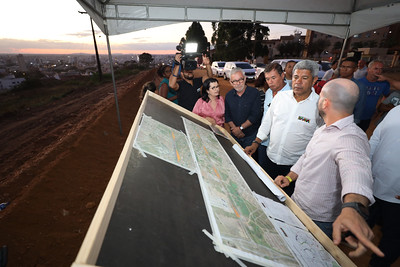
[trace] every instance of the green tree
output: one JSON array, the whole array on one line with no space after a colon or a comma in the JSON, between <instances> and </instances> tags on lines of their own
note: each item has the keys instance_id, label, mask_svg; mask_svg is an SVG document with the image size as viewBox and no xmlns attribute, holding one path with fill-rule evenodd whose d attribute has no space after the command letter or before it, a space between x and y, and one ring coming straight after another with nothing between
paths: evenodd
<instances>
[{"instance_id":1,"label":"green tree","mask_svg":"<svg viewBox=\"0 0 400 267\"><path fill-rule=\"evenodd\" d=\"M302 42L296 42L290 41L292 42L282 43L278 46L279 53L280 51L281 56L286 57L286 56L295 57L300 57L302 52L304 48L304 43Z\"/></svg>"},{"instance_id":2,"label":"green tree","mask_svg":"<svg viewBox=\"0 0 400 267\"><path fill-rule=\"evenodd\" d=\"M267 40L269 33L269 28L256 23L244 22L245 23L227 22L220 22L216 23L211 23L214 31L212 38L212 43L215 48L215 53L212 60L223 60L227 61L234 60L242 60L254 57L268 55L268 50L267 46L262 44L262 40Z\"/></svg>"},{"instance_id":3,"label":"green tree","mask_svg":"<svg viewBox=\"0 0 400 267\"><path fill-rule=\"evenodd\" d=\"M187 31L185 37L186 35L186 42L193 42L198 44L198 52L205 53L209 47L209 45L208 40L202 27L200 23L198 22L193 22L192 24Z\"/></svg>"},{"instance_id":4,"label":"green tree","mask_svg":"<svg viewBox=\"0 0 400 267\"><path fill-rule=\"evenodd\" d=\"M330 42L328 40L324 39L318 39L314 42L313 42L315 46L315 50L318 55L319 57L323 51L324 52L330 45Z\"/></svg>"},{"instance_id":5,"label":"green tree","mask_svg":"<svg viewBox=\"0 0 400 267\"><path fill-rule=\"evenodd\" d=\"M153 60L153 58L151 54L147 53L141 53L143 54L139 55L139 63L142 64L146 65L150 64Z\"/></svg>"}]
</instances>

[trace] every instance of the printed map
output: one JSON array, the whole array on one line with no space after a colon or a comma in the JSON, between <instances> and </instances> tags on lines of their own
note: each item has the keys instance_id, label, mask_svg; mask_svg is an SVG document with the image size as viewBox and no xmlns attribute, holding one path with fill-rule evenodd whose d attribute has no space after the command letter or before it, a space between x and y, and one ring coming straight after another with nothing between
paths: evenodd
<instances>
[{"instance_id":1,"label":"printed map","mask_svg":"<svg viewBox=\"0 0 400 267\"><path fill-rule=\"evenodd\" d=\"M191 154L187 138L185 134L155 120L150 117L143 114L137 135L133 146L141 151L149 154L181 167L190 171L196 171L196 167Z\"/></svg>"},{"instance_id":2,"label":"printed map","mask_svg":"<svg viewBox=\"0 0 400 267\"><path fill-rule=\"evenodd\" d=\"M215 136L213 132L196 124L182 117L187 135L153 119L143 114L133 146L142 152L145 157L146 153L198 174L202 191L213 232L213 236L217 241L218 251L265 266L318 266L335 267L340 266L334 259L308 231L286 206L256 194L249 187Z\"/></svg>"},{"instance_id":3,"label":"printed map","mask_svg":"<svg viewBox=\"0 0 400 267\"><path fill-rule=\"evenodd\" d=\"M185 129L192 146L198 166L200 170L200 175L204 182L208 201L211 206L213 219L214 223L213 230L214 234L219 233L223 245L231 248L241 258L257 263L265 265L281 266L300 266L282 238L264 212L241 175L212 132L188 120L184 119Z\"/></svg>"}]
</instances>

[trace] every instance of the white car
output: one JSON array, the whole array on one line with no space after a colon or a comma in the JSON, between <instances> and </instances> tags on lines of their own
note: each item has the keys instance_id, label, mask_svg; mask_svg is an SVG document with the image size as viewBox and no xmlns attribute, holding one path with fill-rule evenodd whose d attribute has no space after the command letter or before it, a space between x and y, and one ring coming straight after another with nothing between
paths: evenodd
<instances>
[{"instance_id":1,"label":"white car","mask_svg":"<svg viewBox=\"0 0 400 267\"><path fill-rule=\"evenodd\" d=\"M240 68L244 71L246 78L247 81L254 81L255 79L255 74L256 70L247 62L226 62L224 68L224 75L223 73L224 79L230 79L231 71L232 69L236 68Z\"/></svg>"},{"instance_id":2,"label":"white car","mask_svg":"<svg viewBox=\"0 0 400 267\"><path fill-rule=\"evenodd\" d=\"M279 63L281 65L283 70L284 70L287 63L287 62L292 61L296 62L296 63L302 60L303 59L278 59L274 60L270 63Z\"/></svg>"},{"instance_id":3,"label":"white car","mask_svg":"<svg viewBox=\"0 0 400 267\"><path fill-rule=\"evenodd\" d=\"M218 77L222 77L224 73L224 69L225 63L224 61L214 61L211 66L212 74Z\"/></svg>"}]
</instances>

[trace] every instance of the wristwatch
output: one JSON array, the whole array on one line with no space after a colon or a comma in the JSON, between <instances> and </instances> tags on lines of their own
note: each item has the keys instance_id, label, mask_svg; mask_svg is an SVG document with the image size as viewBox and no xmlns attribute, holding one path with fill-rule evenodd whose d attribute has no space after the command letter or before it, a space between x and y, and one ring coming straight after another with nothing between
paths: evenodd
<instances>
[{"instance_id":1,"label":"wristwatch","mask_svg":"<svg viewBox=\"0 0 400 267\"><path fill-rule=\"evenodd\" d=\"M244 129L243 126L238 127L241 129L239 130L243 130Z\"/></svg>"},{"instance_id":2,"label":"wristwatch","mask_svg":"<svg viewBox=\"0 0 400 267\"><path fill-rule=\"evenodd\" d=\"M347 202L342 204L342 209L346 207L349 207L354 209L366 220L368 219L369 213L368 208L366 207L362 204L358 202Z\"/></svg>"}]
</instances>

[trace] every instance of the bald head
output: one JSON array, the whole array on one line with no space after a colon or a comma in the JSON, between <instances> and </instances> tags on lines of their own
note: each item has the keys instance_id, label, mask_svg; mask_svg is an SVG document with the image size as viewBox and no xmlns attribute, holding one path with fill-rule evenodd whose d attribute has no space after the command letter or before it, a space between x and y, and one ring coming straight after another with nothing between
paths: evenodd
<instances>
[{"instance_id":1,"label":"bald head","mask_svg":"<svg viewBox=\"0 0 400 267\"><path fill-rule=\"evenodd\" d=\"M337 111L343 113L352 114L356 103L358 101L359 93L359 89L357 85L352 81L348 79L338 78L326 83L321 92L321 96L322 96L330 100L332 104L332 108Z\"/></svg>"}]
</instances>

